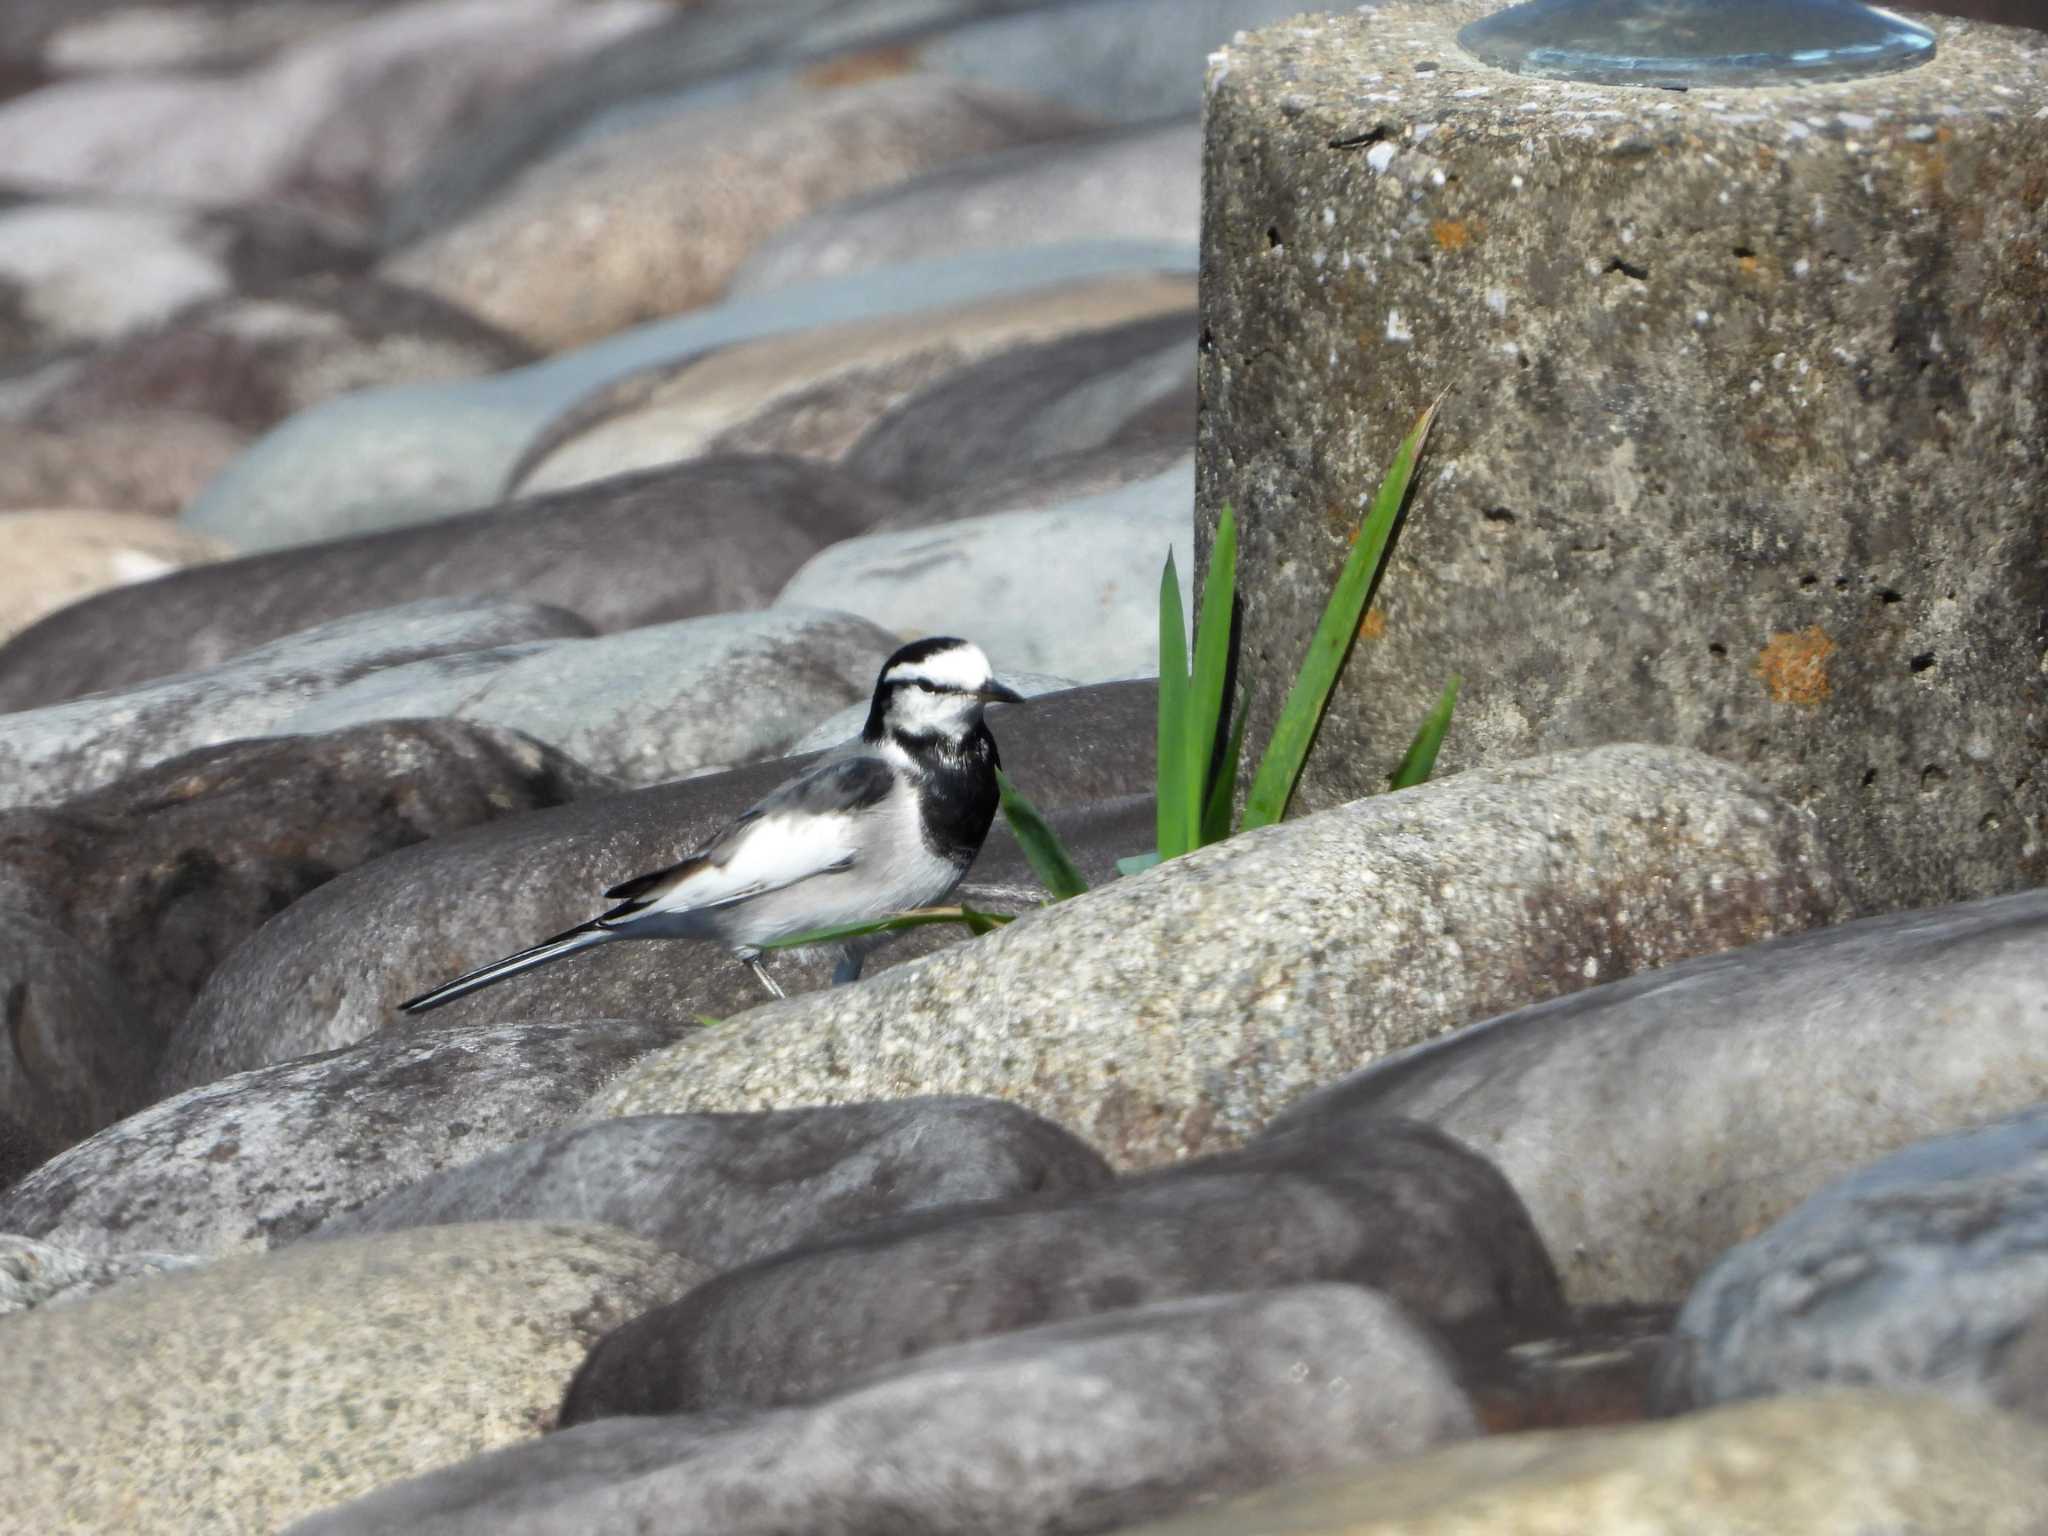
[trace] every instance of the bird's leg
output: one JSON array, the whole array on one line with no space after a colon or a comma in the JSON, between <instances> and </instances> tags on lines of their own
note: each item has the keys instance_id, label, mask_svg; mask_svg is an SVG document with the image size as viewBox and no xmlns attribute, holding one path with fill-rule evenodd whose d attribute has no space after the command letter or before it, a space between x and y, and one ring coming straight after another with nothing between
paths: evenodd
<instances>
[{"instance_id":1,"label":"bird's leg","mask_svg":"<svg viewBox=\"0 0 2048 1536\"><path fill-rule=\"evenodd\" d=\"M784 1000L786 995L755 954L742 957L755 976L772 997L778 1000Z\"/></svg>"},{"instance_id":2,"label":"bird's leg","mask_svg":"<svg viewBox=\"0 0 2048 1536\"><path fill-rule=\"evenodd\" d=\"M832 976L831 984L835 986L847 984L858 980L864 967L865 950L857 945L850 944L843 947L842 956Z\"/></svg>"}]
</instances>

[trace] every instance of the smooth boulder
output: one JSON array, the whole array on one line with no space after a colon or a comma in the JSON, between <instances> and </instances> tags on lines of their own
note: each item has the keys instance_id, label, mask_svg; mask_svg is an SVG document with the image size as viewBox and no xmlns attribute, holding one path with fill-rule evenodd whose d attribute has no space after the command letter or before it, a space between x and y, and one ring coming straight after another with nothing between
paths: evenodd
<instances>
[{"instance_id":1,"label":"smooth boulder","mask_svg":"<svg viewBox=\"0 0 2048 1536\"><path fill-rule=\"evenodd\" d=\"M774 457L720 456L607 479L554 495L533 497L411 526L260 553L80 603L0 645L0 709L23 709L211 664L315 624L425 598L511 597L570 610L602 633L712 613L763 608L811 554L903 511L897 498L824 465Z\"/></svg>"},{"instance_id":2,"label":"smooth boulder","mask_svg":"<svg viewBox=\"0 0 2048 1536\"><path fill-rule=\"evenodd\" d=\"M644 123L564 149L523 173L493 201L411 246L385 263L385 275L432 292L550 351L583 344L643 321L716 300L753 245L813 207L977 153L1074 132L1088 119L1031 97L927 76L872 81L812 97L798 93L740 115L713 108Z\"/></svg>"},{"instance_id":3,"label":"smooth boulder","mask_svg":"<svg viewBox=\"0 0 2048 1536\"><path fill-rule=\"evenodd\" d=\"M232 552L219 541L159 517L133 513L81 510L0 512L0 546L8 549L8 562L0 570L0 646L48 614L102 590L141 582L182 568L222 559Z\"/></svg>"},{"instance_id":4,"label":"smooth boulder","mask_svg":"<svg viewBox=\"0 0 2048 1536\"><path fill-rule=\"evenodd\" d=\"M1299 1102L1276 1124L1401 1114L1431 1122L1491 1157L1523 1194L1577 1302L1679 1301L1722 1253L1765 1229L1830 1183L1885 1152L2048 1099L2048 1066L2039 1047L2048 1013L2048 890L1847 924L1676 964L1521 1010L1386 1060Z\"/></svg>"},{"instance_id":5,"label":"smooth boulder","mask_svg":"<svg viewBox=\"0 0 2048 1536\"><path fill-rule=\"evenodd\" d=\"M362 1536L395 1529L431 1536L622 1536L654 1524L676 1536L712 1536L746 1527L846 1536L1001 1530L1025 1536L1076 1536L1276 1480L1400 1458L1473 1433L1472 1414L1437 1343L1384 1298L1353 1286L1317 1285L1155 1304L1073 1324L1045 1326L942 1350L874 1376L823 1402L741 1416L624 1418L583 1425L383 1491L294 1527L292 1536Z\"/></svg>"},{"instance_id":6,"label":"smooth boulder","mask_svg":"<svg viewBox=\"0 0 2048 1536\"><path fill-rule=\"evenodd\" d=\"M2048 1308L2048 1104L1992 1124L1916 1143L1827 1186L1767 1231L1723 1254L1686 1299L1661 1363L1658 1401L1668 1411L1837 1384L1942 1392L1967 1400L1984 1401L2006 1351L2036 1313Z\"/></svg>"},{"instance_id":7,"label":"smooth boulder","mask_svg":"<svg viewBox=\"0 0 2048 1536\"><path fill-rule=\"evenodd\" d=\"M152 1061L216 964L271 917L328 879L400 847L506 815L557 805L611 785L572 760L516 733L455 722L419 720L356 727L327 735L242 741L197 749L55 807L0 811L0 870L37 895L39 911L115 977L127 1002L126 1036L139 1059Z\"/></svg>"},{"instance_id":8,"label":"smooth boulder","mask_svg":"<svg viewBox=\"0 0 2048 1536\"><path fill-rule=\"evenodd\" d=\"M620 1067L693 1027L689 1021L595 1019L586 1021L416 1028L214 1082L150 1106L52 1159L0 1197L0 1232L18 1233L92 1256L154 1250L217 1255L243 1246L283 1244L389 1191L497 1151L572 1119L590 1092Z\"/></svg>"},{"instance_id":9,"label":"smooth boulder","mask_svg":"<svg viewBox=\"0 0 2048 1536\"><path fill-rule=\"evenodd\" d=\"M762 1407L812 1399L872 1371L962 1341L1192 1296L1334 1280L1371 1287L1442 1331L1489 1344L1555 1327L1562 1317L1555 1272L1512 1190L1484 1160L1428 1128L1392 1119L1198 1160L1066 1199L940 1209L888 1222L720 1274L682 1299L624 1324L596 1345L571 1386L561 1411L564 1425L618 1415Z\"/></svg>"},{"instance_id":10,"label":"smooth boulder","mask_svg":"<svg viewBox=\"0 0 2048 1536\"><path fill-rule=\"evenodd\" d=\"M1163 474L1044 512L1015 512L960 518L943 524L855 537L823 551L797 572L775 600L777 606L814 607L828 596L845 611L873 618L889 613L907 631L974 634L1004 664L1094 681L1155 669L1158 663L1158 582L1170 550L1180 552L1177 568L1184 613L1192 611L1193 463L1191 456Z\"/></svg>"},{"instance_id":11,"label":"smooth boulder","mask_svg":"<svg viewBox=\"0 0 2048 1536\"><path fill-rule=\"evenodd\" d=\"M798 283L946 253L997 247L1014 249L1069 240L1106 237L1194 240L1199 238L1200 124L1183 119L1083 134L1049 144L1024 146L951 166L910 181L833 204L763 242L742 264L727 291L733 294L764 293Z\"/></svg>"},{"instance_id":12,"label":"smooth boulder","mask_svg":"<svg viewBox=\"0 0 2048 1536\"><path fill-rule=\"evenodd\" d=\"M678 1293L701 1268L611 1229L521 1223L439 1228L229 1259L7 1318L0 1360L0 1443L9 1447L8 1504L21 1528L270 1534L296 1518L388 1483L527 1438L550 1423L560 1386L590 1337L614 1319Z\"/></svg>"},{"instance_id":13,"label":"smooth boulder","mask_svg":"<svg viewBox=\"0 0 2048 1536\"><path fill-rule=\"evenodd\" d=\"M1697 754L1619 745L1467 773L1239 836L1029 916L999 932L865 982L768 1006L635 1065L606 1090L599 1107L616 1114L750 1108L930 1092L991 1092L1046 1114L1090 1140L1120 1168L1149 1166L1243 1141L1294 1098L1378 1056L1540 997L1831 920L1836 872L1810 818L1730 767Z\"/></svg>"},{"instance_id":14,"label":"smooth boulder","mask_svg":"<svg viewBox=\"0 0 2048 1536\"><path fill-rule=\"evenodd\" d=\"M207 1261L202 1256L164 1253L87 1254L19 1236L0 1234L0 1316L48 1305L60 1305L82 1300L115 1284L197 1266Z\"/></svg>"},{"instance_id":15,"label":"smooth boulder","mask_svg":"<svg viewBox=\"0 0 2048 1536\"><path fill-rule=\"evenodd\" d=\"M110 692L0 716L0 808L62 803L196 748L275 733L282 721L314 700L372 672L418 660L549 638L587 635L590 627L568 612L519 601L446 598L369 612L293 634L220 663Z\"/></svg>"},{"instance_id":16,"label":"smooth boulder","mask_svg":"<svg viewBox=\"0 0 2048 1536\"><path fill-rule=\"evenodd\" d=\"M770 757L784 751L819 719L871 694L882 665L900 643L898 636L846 613L779 608L763 612L704 616L589 638L532 641L393 665L334 689L275 723L282 734L314 734L375 721L422 717L470 722L529 733L595 770L639 786Z\"/></svg>"},{"instance_id":17,"label":"smooth boulder","mask_svg":"<svg viewBox=\"0 0 2048 1536\"><path fill-rule=\"evenodd\" d=\"M1302 1536L1642 1536L1649 1532L1720 1536L1796 1531L1803 1536L1871 1536L1878 1532L1933 1536L2034 1536L2048 1520L2048 1488L2039 1471L2048 1460L2048 1433L2010 1415L1929 1398L1846 1391L1724 1408L1657 1424L1494 1436L1438 1450L1391 1467L1303 1481L1128 1531L1128 1536L1239 1536L1252 1531Z\"/></svg>"},{"instance_id":18,"label":"smooth boulder","mask_svg":"<svg viewBox=\"0 0 2048 1536\"><path fill-rule=\"evenodd\" d=\"M159 1086L166 1093L259 1065L350 1043L395 1025L398 1002L601 911L604 888L675 861L802 766L802 760L780 760L524 816L396 852L295 902L216 971L167 1056ZM1122 684L991 710L990 723L1013 779L1064 828L1091 880L1113 877L1115 859L1141 850L1149 837L1154 694L1143 684ZM765 994L745 968L713 944L648 942L615 944L567 959L451 1004L434 1017L462 1022L618 1017L725 1018L754 1006ZM968 878L987 902L1031 903L1044 897L1015 843L997 828ZM784 988L816 987L828 981L834 955L788 955L771 962ZM958 942L955 930L928 928L879 950L867 962L875 973L933 945ZM902 1097L922 1091L913 1087L868 1096Z\"/></svg>"},{"instance_id":19,"label":"smooth boulder","mask_svg":"<svg viewBox=\"0 0 2048 1536\"><path fill-rule=\"evenodd\" d=\"M323 1237L484 1220L582 1221L614 1226L722 1270L789 1248L839 1235L875 1220L955 1203L1019 1198L1054 1199L1100 1187L1111 1175L1099 1155L1053 1123L997 1100L914 1099L739 1115L647 1116L574 1125L503 1149L397 1189L323 1226Z\"/></svg>"}]
</instances>

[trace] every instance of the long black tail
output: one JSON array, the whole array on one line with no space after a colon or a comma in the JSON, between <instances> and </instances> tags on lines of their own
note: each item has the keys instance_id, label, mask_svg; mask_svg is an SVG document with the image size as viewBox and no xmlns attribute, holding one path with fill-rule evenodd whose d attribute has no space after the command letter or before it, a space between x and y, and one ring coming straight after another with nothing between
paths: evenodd
<instances>
[{"instance_id":1,"label":"long black tail","mask_svg":"<svg viewBox=\"0 0 2048 1536\"><path fill-rule=\"evenodd\" d=\"M622 937L594 921L562 933L539 944L467 973L447 983L400 1004L401 1011L414 1014L431 1010L527 970L546 964L571 953Z\"/></svg>"}]
</instances>

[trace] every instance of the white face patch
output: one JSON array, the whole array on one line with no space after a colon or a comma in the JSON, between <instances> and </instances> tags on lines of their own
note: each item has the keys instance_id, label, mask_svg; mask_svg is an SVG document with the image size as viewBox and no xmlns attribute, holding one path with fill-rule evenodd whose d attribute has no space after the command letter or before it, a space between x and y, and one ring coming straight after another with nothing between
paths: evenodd
<instances>
[{"instance_id":1,"label":"white face patch","mask_svg":"<svg viewBox=\"0 0 2048 1536\"><path fill-rule=\"evenodd\" d=\"M992 671L984 653L974 644L963 642L918 661L891 666L883 672L882 682L915 683L921 681L942 689L971 693L987 685L992 679Z\"/></svg>"}]
</instances>

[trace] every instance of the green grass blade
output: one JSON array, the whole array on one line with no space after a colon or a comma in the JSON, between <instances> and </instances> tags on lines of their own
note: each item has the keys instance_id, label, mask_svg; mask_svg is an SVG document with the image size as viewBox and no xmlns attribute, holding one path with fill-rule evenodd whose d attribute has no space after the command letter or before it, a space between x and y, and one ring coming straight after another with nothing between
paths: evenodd
<instances>
[{"instance_id":1,"label":"green grass blade","mask_svg":"<svg viewBox=\"0 0 2048 1536\"><path fill-rule=\"evenodd\" d=\"M1222 507L1216 539L1212 548L1195 640L1191 686L1187 701L1182 757L1184 835L1188 849L1212 840L1206 837L1210 766L1215 756L1229 669L1230 637L1236 587L1237 526L1231 505Z\"/></svg>"},{"instance_id":2,"label":"green grass blade","mask_svg":"<svg viewBox=\"0 0 2048 1536\"><path fill-rule=\"evenodd\" d=\"M762 943L762 949L781 950L843 942L848 939L944 923L962 923L978 934L1015 920L1012 914L983 912L963 905L915 909L888 917L810 931Z\"/></svg>"},{"instance_id":3,"label":"green grass blade","mask_svg":"<svg viewBox=\"0 0 2048 1536\"><path fill-rule=\"evenodd\" d=\"M1391 778L1391 790L1404 789L1426 781L1432 773L1439 750L1449 726L1462 679L1454 673L1437 703L1427 715Z\"/></svg>"},{"instance_id":4,"label":"green grass blade","mask_svg":"<svg viewBox=\"0 0 2048 1536\"><path fill-rule=\"evenodd\" d=\"M997 775L1003 814L1022 848L1033 871L1058 901L1087 892L1088 886L1052 827L1017 789L1007 775L998 768Z\"/></svg>"},{"instance_id":5,"label":"green grass blade","mask_svg":"<svg viewBox=\"0 0 2048 1536\"><path fill-rule=\"evenodd\" d=\"M1205 808L1201 842L1204 846L1225 840L1232 834L1231 821L1238 778L1238 762L1245 731L1245 716L1241 711L1233 728L1215 782L1211 785L1208 800Z\"/></svg>"},{"instance_id":6,"label":"green grass blade","mask_svg":"<svg viewBox=\"0 0 2048 1536\"><path fill-rule=\"evenodd\" d=\"M1183 784L1179 769L1186 724L1188 685L1184 617L1175 562L1170 550L1162 577L1159 602L1159 693L1156 756L1156 842L1162 858L1171 858L1187 851L1186 830L1189 818L1183 802Z\"/></svg>"},{"instance_id":7,"label":"green grass blade","mask_svg":"<svg viewBox=\"0 0 2048 1536\"><path fill-rule=\"evenodd\" d=\"M1282 709L1250 791L1242 826L1248 829L1279 821L1287 808L1331 692L1347 658L1440 401L1441 396L1418 419L1397 452L1379 488L1330 597L1296 681Z\"/></svg>"}]
</instances>

